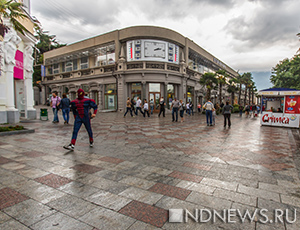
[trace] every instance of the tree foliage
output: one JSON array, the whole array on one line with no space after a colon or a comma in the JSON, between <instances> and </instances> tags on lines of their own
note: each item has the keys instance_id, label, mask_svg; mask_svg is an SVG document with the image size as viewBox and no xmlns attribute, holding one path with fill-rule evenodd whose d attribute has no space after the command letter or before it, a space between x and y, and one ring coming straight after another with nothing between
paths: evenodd
<instances>
[{"instance_id":1,"label":"tree foliage","mask_svg":"<svg viewBox=\"0 0 300 230\"><path fill-rule=\"evenodd\" d=\"M18 21L21 19L28 18L30 17L26 14L25 14L22 8L23 4L12 0L9 1L5 0L0 0L0 34L3 38L7 31L8 33L9 27L3 23L3 18L8 18L12 24L15 30L19 32L24 35L24 31L29 31Z\"/></svg>"},{"instance_id":2,"label":"tree foliage","mask_svg":"<svg viewBox=\"0 0 300 230\"><path fill-rule=\"evenodd\" d=\"M36 36L35 36L38 41L36 45L36 50L34 54L35 62L33 77L33 84L37 86L37 82L41 80L41 66L43 63L43 54L46 52L67 45L65 44L61 44L56 40L56 36L54 35L50 35L46 32L43 31L42 28L36 27Z\"/></svg>"},{"instance_id":3,"label":"tree foliage","mask_svg":"<svg viewBox=\"0 0 300 230\"><path fill-rule=\"evenodd\" d=\"M279 62L276 66L272 68L272 74L270 78L271 83L277 88L291 88L300 89L300 54L293 56L293 58L289 59L285 59Z\"/></svg>"},{"instance_id":4,"label":"tree foliage","mask_svg":"<svg viewBox=\"0 0 300 230\"><path fill-rule=\"evenodd\" d=\"M211 96L211 90L216 88L216 87L218 84L218 79L216 78L216 74L214 73L208 72L210 73L206 73L201 76L200 80L200 84L206 87L207 90L206 97L207 102L210 98Z\"/></svg>"}]
</instances>

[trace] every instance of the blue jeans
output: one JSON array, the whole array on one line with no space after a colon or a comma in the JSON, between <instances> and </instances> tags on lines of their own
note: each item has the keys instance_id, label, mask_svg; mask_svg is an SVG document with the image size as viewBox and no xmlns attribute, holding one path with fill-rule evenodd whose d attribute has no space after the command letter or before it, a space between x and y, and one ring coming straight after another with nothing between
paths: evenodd
<instances>
[{"instance_id":1,"label":"blue jeans","mask_svg":"<svg viewBox=\"0 0 300 230\"><path fill-rule=\"evenodd\" d=\"M69 123L69 116L70 108L65 108L67 109L62 109L62 112L64 120L68 123Z\"/></svg>"},{"instance_id":2,"label":"blue jeans","mask_svg":"<svg viewBox=\"0 0 300 230\"><path fill-rule=\"evenodd\" d=\"M138 109L144 116L143 110L142 112L141 107L136 107L136 111L135 114L138 115Z\"/></svg>"},{"instance_id":3,"label":"blue jeans","mask_svg":"<svg viewBox=\"0 0 300 230\"><path fill-rule=\"evenodd\" d=\"M58 112L57 108L52 108L54 116L53 121L55 121L59 122L58 113Z\"/></svg>"},{"instance_id":4,"label":"blue jeans","mask_svg":"<svg viewBox=\"0 0 300 230\"><path fill-rule=\"evenodd\" d=\"M93 133L91 127L90 118L88 116L84 116L82 119L78 114L75 118L72 137L71 143L74 145L75 145L79 130L80 130L82 124L84 124L85 127L88 133L90 142L93 142Z\"/></svg>"},{"instance_id":5,"label":"blue jeans","mask_svg":"<svg viewBox=\"0 0 300 230\"><path fill-rule=\"evenodd\" d=\"M126 112L124 114L124 118L126 116L129 111L132 118L133 116L131 107L126 107Z\"/></svg>"},{"instance_id":6,"label":"blue jeans","mask_svg":"<svg viewBox=\"0 0 300 230\"><path fill-rule=\"evenodd\" d=\"M153 114L154 106L152 105L150 105L151 114Z\"/></svg>"},{"instance_id":7,"label":"blue jeans","mask_svg":"<svg viewBox=\"0 0 300 230\"><path fill-rule=\"evenodd\" d=\"M172 121L174 121L175 120L175 115L176 115L176 123L178 121L178 108L174 108L172 109ZM174 114L175 114L175 115Z\"/></svg>"},{"instance_id":8,"label":"blue jeans","mask_svg":"<svg viewBox=\"0 0 300 230\"><path fill-rule=\"evenodd\" d=\"M212 126L212 110L206 110L206 118L207 124L211 124ZM210 120L211 121L208 121L208 117Z\"/></svg>"}]
</instances>

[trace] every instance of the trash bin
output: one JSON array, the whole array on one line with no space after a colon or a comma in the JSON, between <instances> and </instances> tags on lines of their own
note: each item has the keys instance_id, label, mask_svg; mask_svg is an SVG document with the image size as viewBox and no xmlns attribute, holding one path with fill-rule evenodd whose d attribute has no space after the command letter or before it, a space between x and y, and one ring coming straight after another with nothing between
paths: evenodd
<instances>
[{"instance_id":1,"label":"trash bin","mask_svg":"<svg viewBox=\"0 0 300 230\"><path fill-rule=\"evenodd\" d=\"M48 109L44 108L41 108L40 111L40 120L42 120L47 121L48 119Z\"/></svg>"}]
</instances>

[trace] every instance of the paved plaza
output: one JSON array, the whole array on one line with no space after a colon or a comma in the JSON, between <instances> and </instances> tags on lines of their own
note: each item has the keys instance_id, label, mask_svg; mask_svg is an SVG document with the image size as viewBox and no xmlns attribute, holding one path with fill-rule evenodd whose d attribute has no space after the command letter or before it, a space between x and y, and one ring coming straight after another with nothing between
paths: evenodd
<instances>
[{"instance_id":1,"label":"paved plaza","mask_svg":"<svg viewBox=\"0 0 300 230\"><path fill-rule=\"evenodd\" d=\"M22 124L26 127L35 129L35 133L0 137L0 229L52 229L88 230L105 229L281 229L300 229L300 213L297 213L297 221L293 223L286 222L286 210L290 211L289 219L293 220L292 212L295 208L300 210L300 184L298 171L299 131L286 128L261 127L258 119L245 119L232 114L232 127L224 129L222 116L216 117L216 126L207 127L204 115L185 116L185 122L171 122L171 115L159 118L156 114L148 118L127 116L125 119L121 113L99 113L92 121L95 144L93 148L89 148L88 137L84 127L80 131L74 152L69 152L61 147L70 142L73 125L64 125L60 112L60 124L54 124L50 121L35 121ZM236 217L232 218L237 223L225 223L220 219L201 223L189 218L187 223L169 223L169 209L186 209L193 213L195 209L218 210L221 214L222 210L237 209L244 213L247 209L252 212L256 209L267 209L268 223L262 223L257 215L252 223L247 220L243 223ZM271 223L274 209L284 210L283 222Z\"/></svg>"}]
</instances>

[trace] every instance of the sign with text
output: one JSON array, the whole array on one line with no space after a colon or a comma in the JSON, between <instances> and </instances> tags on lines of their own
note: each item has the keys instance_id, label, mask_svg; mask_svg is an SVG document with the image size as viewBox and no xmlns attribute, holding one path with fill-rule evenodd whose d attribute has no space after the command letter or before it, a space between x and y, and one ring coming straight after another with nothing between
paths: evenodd
<instances>
[{"instance_id":1,"label":"sign with text","mask_svg":"<svg viewBox=\"0 0 300 230\"><path fill-rule=\"evenodd\" d=\"M261 125L276 126L286 127L290 127L299 128L299 121L300 115L298 114L289 114L277 113L267 112L263 112L261 118Z\"/></svg>"},{"instance_id":2,"label":"sign with text","mask_svg":"<svg viewBox=\"0 0 300 230\"><path fill-rule=\"evenodd\" d=\"M15 64L16 62L14 69L14 78L17 79L24 79L23 66L23 52L22 52L18 50L17 49L15 56Z\"/></svg>"},{"instance_id":3,"label":"sign with text","mask_svg":"<svg viewBox=\"0 0 300 230\"><path fill-rule=\"evenodd\" d=\"M285 109L285 113L292 114L294 114L299 113L300 104L299 106L300 100L300 96L286 96Z\"/></svg>"}]
</instances>

